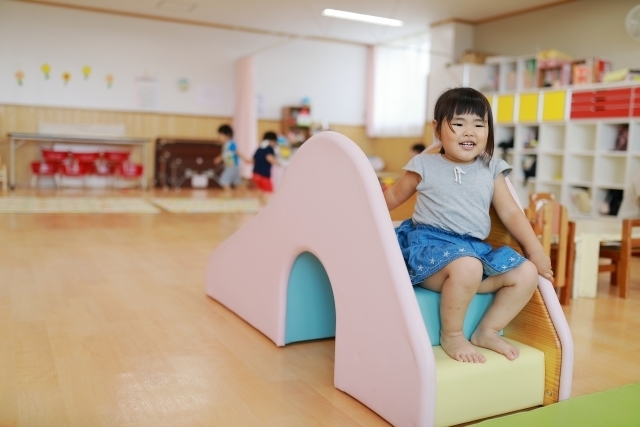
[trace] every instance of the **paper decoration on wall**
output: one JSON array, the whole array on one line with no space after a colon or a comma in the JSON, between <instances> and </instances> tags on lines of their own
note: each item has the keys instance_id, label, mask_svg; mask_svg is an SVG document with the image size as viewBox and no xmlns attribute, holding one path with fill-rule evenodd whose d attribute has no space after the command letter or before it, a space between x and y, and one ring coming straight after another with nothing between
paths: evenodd
<instances>
[{"instance_id":1,"label":"paper decoration on wall","mask_svg":"<svg viewBox=\"0 0 640 427\"><path fill-rule=\"evenodd\" d=\"M51 67L48 63L44 63L43 65L42 63L41 69L44 74L45 79L49 79L51 68Z\"/></svg>"},{"instance_id":2,"label":"paper decoration on wall","mask_svg":"<svg viewBox=\"0 0 640 427\"><path fill-rule=\"evenodd\" d=\"M114 76L111 74L107 74L105 78L105 80L107 84L107 88L111 88L114 80Z\"/></svg>"},{"instance_id":3,"label":"paper decoration on wall","mask_svg":"<svg viewBox=\"0 0 640 427\"><path fill-rule=\"evenodd\" d=\"M146 72L142 75L138 76L134 78L135 88L135 105L140 108L147 109L154 109L158 107L159 103L159 86L157 77L150 75Z\"/></svg>"},{"instance_id":4,"label":"paper decoration on wall","mask_svg":"<svg viewBox=\"0 0 640 427\"><path fill-rule=\"evenodd\" d=\"M25 75L23 71L17 71L15 74L15 76L19 86L22 86Z\"/></svg>"},{"instance_id":5,"label":"paper decoration on wall","mask_svg":"<svg viewBox=\"0 0 640 427\"><path fill-rule=\"evenodd\" d=\"M178 87L181 92L185 92L188 91L189 87L189 83L188 79L184 78L180 78L177 83Z\"/></svg>"},{"instance_id":6,"label":"paper decoration on wall","mask_svg":"<svg viewBox=\"0 0 640 427\"><path fill-rule=\"evenodd\" d=\"M66 86L71 78L71 74L69 72L65 72L62 74L62 78L65 84Z\"/></svg>"},{"instance_id":7,"label":"paper decoration on wall","mask_svg":"<svg viewBox=\"0 0 640 427\"><path fill-rule=\"evenodd\" d=\"M86 65L83 67L82 68L82 72L85 80L89 80L88 79L90 75L92 70L90 66Z\"/></svg>"}]
</instances>

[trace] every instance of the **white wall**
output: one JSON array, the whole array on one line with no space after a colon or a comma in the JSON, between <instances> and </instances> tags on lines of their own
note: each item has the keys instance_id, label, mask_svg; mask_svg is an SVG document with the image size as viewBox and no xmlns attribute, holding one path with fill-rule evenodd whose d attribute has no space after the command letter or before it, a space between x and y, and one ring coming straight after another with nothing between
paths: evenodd
<instances>
[{"instance_id":1,"label":"white wall","mask_svg":"<svg viewBox=\"0 0 640 427\"><path fill-rule=\"evenodd\" d=\"M264 103L264 110L258 114L262 118L277 119L281 118L281 107L291 105L298 105L304 97L310 97L313 119L319 121L326 121L330 124L361 125L365 124L365 86L367 51L364 46L336 43L319 42L295 39L256 55L256 89Z\"/></svg>"},{"instance_id":2,"label":"white wall","mask_svg":"<svg viewBox=\"0 0 640 427\"><path fill-rule=\"evenodd\" d=\"M364 85L366 50L363 46L301 40L291 41L279 37L202 27L0 0L0 103L113 110L138 111L229 117L233 115L235 91L234 81L235 63L241 57L256 54L257 89L265 101L261 118L280 119L281 106L299 103L303 96L311 97L314 114L332 123L362 125L364 121ZM144 86L136 83L136 77L153 77L157 83L145 85L158 95L156 104L144 106L137 97ZM182 77L188 79L190 86L186 92L179 91L178 82ZM51 64L50 78L46 80L40 68L43 63ZM85 64L93 68L89 79L84 80L81 69ZM107 88L105 77L110 72L115 78L112 88ZM20 87L14 75L19 70L26 75ZM68 84L64 84L61 74L68 70L72 76ZM198 96L209 92L209 97Z\"/></svg>"},{"instance_id":3,"label":"white wall","mask_svg":"<svg viewBox=\"0 0 640 427\"><path fill-rule=\"evenodd\" d=\"M598 56L610 59L614 68L640 68L640 41L636 41L627 35L624 27L625 17L628 11L638 4L637 0L581 0L479 25L475 29L475 49L505 55L521 55L534 53L543 49L558 49L577 58Z\"/></svg>"}]
</instances>

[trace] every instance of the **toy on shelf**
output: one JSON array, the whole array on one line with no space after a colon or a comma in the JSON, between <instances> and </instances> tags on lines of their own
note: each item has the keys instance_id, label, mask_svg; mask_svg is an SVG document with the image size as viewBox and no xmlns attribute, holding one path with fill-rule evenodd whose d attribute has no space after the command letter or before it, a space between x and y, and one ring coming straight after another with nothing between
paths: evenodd
<instances>
[{"instance_id":1,"label":"toy on shelf","mask_svg":"<svg viewBox=\"0 0 640 427\"><path fill-rule=\"evenodd\" d=\"M571 81L571 77L572 57L562 52L553 49L538 52L536 56L537 64L537 86L541 88L548 87L560 87L569 85Z\"/></svg>"},{"instance_id":2,"label":"toy on shelf","mask_svg":"<svg viewBox=\"0 0 640 427\"><path fill-rule=\"evenodd\" d=\"M572 65L572 84L575 85L589 84L602 82L605 74L611 70L611 62L601 58L594 57L592 58L583 59L574 61Z\"/></svg>"},{"instance_id":3,"label":"toy on shelf","mask_svg":"<svg viewBox=\"0 0 640 427\"><path fill-rule=\"evenodd\" d=\"M520 357L514 361L488 350L482 352L488 360L483 364L460 363L447 356L439 345L439 294L417 287L412 287L378 180L366 156L354 142L336 132L323 132L310 138L296 153L277 192L262 211L217 248L209 258L206 276L206 293L228 308L281 347L292 342L336 336L334 386L351 395L394 425L415 426L453 425L567 399L571 389L573 346L567 323L552 285L542 277L530 302L504 331L504 336L520 348ZM472 331L493 297L490 293L475 298L465 320L465 332ZM489 243L500 247L514 242L494 212ZM251 263L251 268L237 268L239 258ZM327 173L326 164L332 164L331 173Z\"/></svg>"}]
</instances>

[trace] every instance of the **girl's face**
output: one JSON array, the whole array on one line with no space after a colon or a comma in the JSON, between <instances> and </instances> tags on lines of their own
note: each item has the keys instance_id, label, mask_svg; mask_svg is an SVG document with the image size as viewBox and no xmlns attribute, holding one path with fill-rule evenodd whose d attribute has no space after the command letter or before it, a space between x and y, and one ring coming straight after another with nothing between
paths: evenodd
<instances>
[{"instance_id":1,"label":"girl's face","mask_svg":"<svg viewBox=\"0 0 640 427\"><path fill-rule=\"evenodd\" d=\"M439 137L445 152L443 155L447 160L458 163L473 163L478 156L483 153L487 145L488 133L488 124L486 119L473 114L462 114L453 116L450 125L446 122L442 123L441 130ZM434 127L437 125L434 120Z\"/></svg>"}]
</instances>

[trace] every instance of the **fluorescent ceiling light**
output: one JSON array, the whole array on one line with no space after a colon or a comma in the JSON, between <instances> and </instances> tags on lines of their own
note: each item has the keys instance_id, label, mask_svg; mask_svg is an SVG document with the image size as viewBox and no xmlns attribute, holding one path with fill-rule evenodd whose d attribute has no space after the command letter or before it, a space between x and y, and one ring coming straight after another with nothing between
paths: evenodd
<instances>
[{"instance_id":1,"label":"fluorescent ceiling light","mask_svg":"<svg viewBox=\"0 0 640 427\"><path fill-rule=\"evenodd\" d=\"M376 24L392 26L398 27L403 25L403 22L399 20L380 17L350 12L331 9L326 9L321 13L325 16L371 23Z\"/></svg>"}]
</instances>

